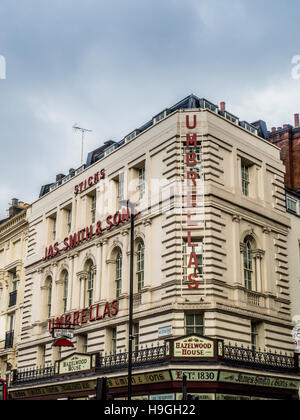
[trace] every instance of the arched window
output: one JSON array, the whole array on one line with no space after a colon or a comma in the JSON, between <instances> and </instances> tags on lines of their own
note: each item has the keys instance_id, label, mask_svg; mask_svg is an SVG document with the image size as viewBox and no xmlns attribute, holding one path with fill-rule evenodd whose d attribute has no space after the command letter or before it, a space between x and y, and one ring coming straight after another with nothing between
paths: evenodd
<instances>
[{"instance_id":1,"label":"arched window","mask_svg":"<svg viewBox=\"0 0 300 420\"><path fill-rule=\"evenodd\" d=\"M88 306L91 306L93 303L94 282L94 266L91 260L87 264L87 281L86 290L87 302Z\"/></svg>"},{"instance_id":2,"label":"arched window","mask_svg":"<svg viewBox=\"0 0 300 420\"><path fill-rule=\"evenodd\" d=\"M140 292L144 286L144 254L145 248L143 242L139 242L137 248L137 255L136 268L137 288L138 292Z\"/></svg>"},{"instance_id":3,"label":"arched window","mask_svg":"<svg viewBox=\"0 0 300 420\"><path fill-rule=\"evenodd\" d=\"M63 312L64 314L67 310L68 293L69 281L69 276L67 271L64 271L63 274Z\"/></svg>"},{"instance_id":4,"label":"arched window","mask_svg":"<svg viewBox=\"0 0 300 420\"><path fill-rule=\"evenodd\" d=\"M253 267L253 242L252 238L248 237L246 237L244 241L243 261L244 271L244 276L245 286L247 290L252 291L253 289L253 280L254 276Z\"/></svg>"},{"instance_id":5,"label":"arched window","mask_svg":"<svg viewBox=\"0 0 300 420\"><path fill-rule=\"evenodd\" d=\"M122 286L122 252L120 251L119 250L116 257L115 276L115 285L116 295L117 299L121 294Z\"/></svg>"},{"instance_id":6,"label":"arched window","mask_svg":"<svg viewBox=\"0 0 300 420\"><path fill-rule=\"evenodd\" d=\"M47 316L48 318L51 317L52 303L52 288L53 284L52 279L51 277L48 277L46 281L47 295Z\"/></svg>"}]
</instances>

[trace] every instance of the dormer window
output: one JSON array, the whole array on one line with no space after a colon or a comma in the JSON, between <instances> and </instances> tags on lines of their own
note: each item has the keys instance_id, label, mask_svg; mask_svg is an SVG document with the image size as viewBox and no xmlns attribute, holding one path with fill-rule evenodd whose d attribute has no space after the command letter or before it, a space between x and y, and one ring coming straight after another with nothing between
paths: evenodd
<instances>
[{"instance_id":1,"label":"dormer window","mask_svg":"<svg viewBox=\"0 0 300 420\"><path fill-rule=\"evenodd\" d=\"M240 122L240 125L245 129L251 133L251 134L258 135L258 131L257 130L254 126L250 124L245 121L241 121L243 122Z\"/></svg>"},{"instance_id":2,"label":"dormer window","mask_svg":"<svg viewBox=\"0 0 300 420\"><path fill-rule=\"evenodd\" d=\"M239 119L232 114L229 113L225 111L224 113L224 117L227 118L225 119L233 123L234 124L238 125L239 121Z\"/></svg>"},{"instance_id":3,"label":"dormer window","mask_svg":"<svg viewBox=\"0 0 300 420\"><path fill-rule=\"evenodd\" d=\"M205 99L201 99L200 103L201 107L201 108L210 110L211 111L215 113L219 112L218 111L218 107L212 103L208 101Z\"/></svg>"},{"instance_id":4,"label":"dormer window","mask_svg":"<svg viewBox=\"0 0 300 420\"><path fill-rule=\"evenodd\" d=\"M125 142L128 142L132 140L139 134L139 130L134 130L134 131L125 137Z\"/></svg>"},{"instance_id":5,"label":"dormer window","mask_svg":"<svg viewBox=\"0 0 300 420\"><path fill-rule=\"evenodd\" d=\"M165 118L169 113L169 110L167 109L163 111L153 118L153 124L155 124L159 122Z\"/></svg>"}]
</instances>

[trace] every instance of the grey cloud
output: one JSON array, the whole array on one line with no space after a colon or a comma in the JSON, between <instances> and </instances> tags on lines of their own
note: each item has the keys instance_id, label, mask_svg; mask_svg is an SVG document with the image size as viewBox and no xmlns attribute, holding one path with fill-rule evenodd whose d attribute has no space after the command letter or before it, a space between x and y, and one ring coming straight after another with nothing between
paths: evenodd
<instances>
[{"instance_id":1,"label":"grey cloud","mask_svg":"<svg viewBox=\"0 0 300 420\"><path fill-rule=\"evenodd\" d=\"M214 102L225 100L232 111L240 114L243 119L265 118L269 124L282 125L295 110L300 82L291 81L291 57L300 53L298 21L300 12L299 0L289 0L288 4L279 0L233 0L226 2L219 0L184 0L153 0L149 2L137 0L85 0L53 0L49 2L37 0L2 0L0 7L0 55L5 55L7 62L7 80L0 80L0 140L1 144L0 163L0 215L4 216L8 201L14 196L27 201L36 200L41 184L53 181L56 173L65 172L80 161L80 142L70 127L76 122L94 130L86 140L86 153L109 138L120 139L164 108L191 93L206 97ZM284 92L292 89L295 93L290 101Z\"/></svg>"}]
</instances>

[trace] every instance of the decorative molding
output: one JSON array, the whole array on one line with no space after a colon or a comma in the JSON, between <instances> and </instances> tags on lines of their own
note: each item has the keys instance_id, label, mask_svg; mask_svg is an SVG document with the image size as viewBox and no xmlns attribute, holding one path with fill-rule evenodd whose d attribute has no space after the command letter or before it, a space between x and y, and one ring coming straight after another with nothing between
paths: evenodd
<instances>
[{"instance_id":1,"label":"decorative molding","mask_svg":"<svg viewBox=\"0 0 300 420\"><path fill-rule=\"evenodd\" d=\"M85 271L80 271L76 273L77 279L80 280L87 280L88 277L88 273Z\"/></svg>"},{"instance_id":2,"label":"decorative molding","mask_svg":"<svg viewBox=\"0 0 300 420\"><path fill-rule=\"evenodd\" d=\"M271 233L271 229L268 227L263 227L262 229L264 234L270 234Z\"/></svg>"}]
</instances>

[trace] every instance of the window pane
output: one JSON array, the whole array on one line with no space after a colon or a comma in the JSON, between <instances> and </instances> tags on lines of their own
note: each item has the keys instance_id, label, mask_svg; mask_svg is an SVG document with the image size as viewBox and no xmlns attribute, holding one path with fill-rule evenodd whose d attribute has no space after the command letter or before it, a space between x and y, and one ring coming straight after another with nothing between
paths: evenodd
<instances>
[{"instance_id":1,"label":"window pane","mask_svg":"<svg viewBox=\"0 0 300 420\"><path fill-rule=\"evenodd\" d=\"M138 246L137 251L137 266L136 270L137 280L138 283L137 286L139 292L144 286L144 244L140 243Z\"/></svg>"},{"instance_id":2,"label":"window pane","mask_svg":"<svg viewBox=\"0 0 300 420\"><path fill-rule=\"evenodd\" d=\"M194 325L194 315L186 315L186 324L189 325Z\"/></svg>"},{"instance_id":3,"label":"window pane","mask_svg":"<svg viewBox=\"0 0 300 420\"><path fill-rule=\"evenodd\" d=\"M244 195L247 196L249 195L249 167L242 163L241 170L242 186L242 190Z\"/></svg>"},{"instance_id":4,"label":"window pane","mask_svg":"<svg viewBox=\"0 0 300 420\"><path fill-rule=\"evenodd\" d=\"M203 331L203 327L196 327L195 329L195 333L200 334L198 335L203 335L204 334Z\"/></svg>"},{"instance_id":5,"label":"window pane","mask_svg":"<svg viewBox=\"0 0 300 420\"><path fill-rule=\"evenodd\" d=\"M202 325L203 323L203 316L199 314L197 315L196 313L195 318L195 325Z\"/></svg>"},{"instance_id":6,"label":"window pane","mask_svg":"<svg viewBox=\"0 0 300 420\"><path fill-rule=\"evenodd\" d=\"M186 334L190 334L194 333L202 335L204 335L204 314L202 313L194 313L192 314L186 314L185 319L185 328Z\"/></svg>"},{"instance_id":7,"label":"window pane","mask_svg":"<svg viewBox=\"0 0 300 420\"><path fill-rule=\"evenodd\" d=\"M116 293L116 297L118 297L121 295L122 281L122 254L119 252L117 255L116 262L115 281Z\"/></svg>"}]
</instances>

